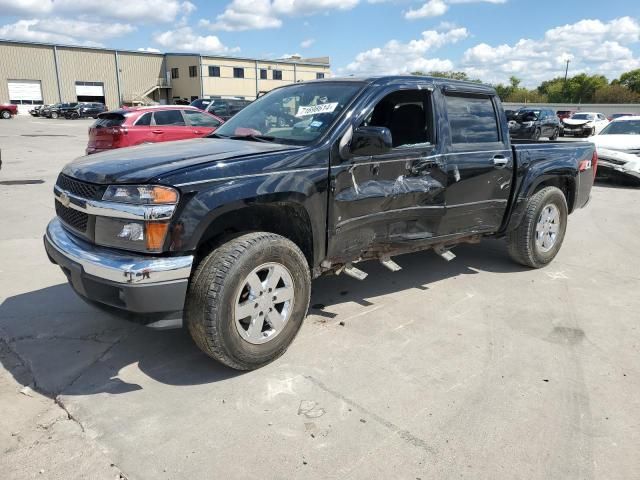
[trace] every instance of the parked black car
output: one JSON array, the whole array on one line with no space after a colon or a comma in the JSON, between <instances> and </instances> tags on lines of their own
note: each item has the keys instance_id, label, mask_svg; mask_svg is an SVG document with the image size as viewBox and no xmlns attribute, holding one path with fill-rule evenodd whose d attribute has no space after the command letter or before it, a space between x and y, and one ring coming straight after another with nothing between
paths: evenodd
<instances>
[{"instance_id":1,"label":"parked black car","mask_svg":"<svg viewBox=\"0 0 640 480\"><path fill-rule=\"evenodd\" d=\"M86 118L90 117L96 119L98 118L99 114L107 111L107 107L102 103L93 102L89 103L85 102L86 103L79 103L75 108L67 109L62 110L64 114L65 118L72 119L82 118Z\"/></svg>"},{"instance_id":2,"label":"parked black car","mask_svg":"<svg viewBox=\"0 0 640 480\"><path fill-rule=\"evenodd\" d=\"M253 102L247 100L225 99L216 99L213 103L209 105L206 111L226 121Z\"/></svg>"},{"instance_id":3,"label":"parked black car","mask_svg":"<svg viewBox=\"0 0 640 480\"><path fill-rule=\"evenodd\" d=\"M34 117L39 117L40 115L41 109L42 109L46 106L44 105L36 105L31 109L29 110L29 114Z\"/></svg>"},{"instance_id":4,"label":"parked black car","mask_svg":"<svg viewBox=\"0 0 640 480\"><path fill-rule=\"evenodd\" d=\"M515 139L526 139L537 140L541 137L546 137L552 140L556 140L560 133L561 129L561 123L553 110L536 108L522 108L517 111L508 122L509 128L509 135Z\"/></svg>"},{"instance_id":5,"label":"parked black car","mask_svg":"<svg viewBox=\"0 0 640 480\"><path fill-rule=\"evenodd\" d=\"M75 109L79 103L77 102L72 102L70 103L58 103L51 106L47 109L42 109L42 111L46 117L54 119L64 116L66 111Z\"/></svg>"},{"instance_id":6,"label":"parked black car","mask_svg":"<svg viewBox=\"0 0 640 480\"><path fill-rule=\"evenodd\" d=\"M200 98L193 101L190 105L210 113L226 121L252 102L248 100L238 99L214 98Z\"/></svg>"},{"instance_id":7,"label":"parked black car","mask_svg":"<svg viewBox=\"0 0 640 480\"><path fill-rule=\"evenodd\" d=\"M309 305L312 279L326 273L343 274L362 280L368 275L354 265L365 260L378 260L392 272L401 269L392 256L431 248L448 261L456 257L449 249L460 243L475 243L484 237L504 238L514 261L536 269L551 263L563 243L569 213L587 205L598 160L592 142L511 143L501 102L493 88L475 83L415 76L319 80L283 86L256 100L206 138L118 149L78 159L64 167L54 187L56 215L46 228L45 247L51 261L61 266L72 287L82 297L127 311L153 313L184 310L184 321L196 343L205 353L233 368L246 370L260 367L282 355L301 327Z\"/></svg>"}]
</instances>

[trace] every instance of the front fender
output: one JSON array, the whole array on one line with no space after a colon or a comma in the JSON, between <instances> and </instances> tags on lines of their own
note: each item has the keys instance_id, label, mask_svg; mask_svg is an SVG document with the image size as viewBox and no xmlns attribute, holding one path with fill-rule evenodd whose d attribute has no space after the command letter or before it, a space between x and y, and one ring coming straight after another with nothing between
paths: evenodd
<instances>
[{"instance_id":1,"label":"front fender","mask_svg":"<svg viewBox=\"0 0 640 480\"><path fill-rule=\"evenodd\" d=\"M201 186L196 190L182 191L185 200L173 225L170 251L193 251L197 249L209 227L223 215L234 212L242 216L242 210L248 207L260 205L270 206L284 203L298 205L305 210L310 222L313 236L314 257L324 256L325 242L328 173L326 168L319 167L236 178L214 180Z\"/></svg>"}]
</instances>

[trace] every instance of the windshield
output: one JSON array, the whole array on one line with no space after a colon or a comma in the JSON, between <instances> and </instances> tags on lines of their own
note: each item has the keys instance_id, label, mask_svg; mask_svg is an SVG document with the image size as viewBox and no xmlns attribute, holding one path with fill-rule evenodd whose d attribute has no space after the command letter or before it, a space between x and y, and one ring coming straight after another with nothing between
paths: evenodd
<instances>
[{"instance_id":1,"label":"windshield","mask_svg":"<svg viewBox=\"0 0 640 480\"><path fill-rule=\"evenodd\" d=\"M519 110L516 114L516 120L521 121L534 121L538 119L540 114L540 110Z\"/></svg>"},{"instance_id":2,"label":"windshield","mask_svg":"<svg viewBox=\"0 0 640 480\"><path fill-rule=\"evenodd\" d=\"M571 119L578 120L594 120L595 116L592 114L588 114L582 113L580 114L574 114L571 118Z\"/></svg>"},{"instance_id":3,"label":"windshield","mask_svg":"<svg viewBox=\"0 0 640 480\"><path fill-rule=\"evenodd\" d=\"M613 122L606 126L600 133L600 135L626 134L629 135L640 135L640 120L628 120L622 121Z\"/></svg>"},{"instance_id":4,"label":"windshield","mask_svg":"<svg viewBox=\"0 0 640 480\"><path fill-rule=\"evenodd\" d=\"M362 86L360 83L333 83L314 82L305 84L297 84L275 90L261 97L243 109L221 126L213 136L240 138L252 138L286 144L306 145L320 137L340 114Z\"/></svg>"}]
</instances>

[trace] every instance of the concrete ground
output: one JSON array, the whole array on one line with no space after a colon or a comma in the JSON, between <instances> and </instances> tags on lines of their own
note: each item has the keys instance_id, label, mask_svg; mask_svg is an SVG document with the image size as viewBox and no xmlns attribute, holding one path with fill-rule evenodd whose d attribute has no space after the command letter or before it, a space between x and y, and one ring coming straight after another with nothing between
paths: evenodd
<instances>
[{"instance_id":1,"label":"concrete ground","mask_svg":"<svg viewBox=\"0 0 640 480\"><path fill-rule=\"evenodd\" d=\"M84 303L69 288L61 271L47 260L40 237L53 213L52 187L60 167L83 152L89 121L41 120L22 117L0 123L0 145L3 164L0 173L0 361L0 470L2 479L253 479L434 479L453 478L494 479L636 479L640 470L640 275L638 191L609 185L595 186L591 205L571 216L564 246L554 263L542 270L530 270L511 263L500 240L456 248L457 258L449 264L429 251L396 258L404 270L392 274L374 263L363 266L371 276L362 283L344 276L320 278L313 285L312 308L296 340L283 358L257 371L242 374L222 367L201 353L183 330L151 330L111 316Z\"/></svg>"}]
</instances>

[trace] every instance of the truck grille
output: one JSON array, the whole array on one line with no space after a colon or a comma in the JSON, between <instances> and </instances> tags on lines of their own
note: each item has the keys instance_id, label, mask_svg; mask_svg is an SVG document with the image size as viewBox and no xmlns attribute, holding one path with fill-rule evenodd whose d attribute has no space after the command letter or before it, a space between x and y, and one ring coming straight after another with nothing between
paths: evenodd
<instances>
[{"instance_id":1,"label":"truck grille","mask_svg":"<svg viewBox=\"0 0 640 480\"><path fill-rule=\"evenodd\" d=\"M105 187L103 186L77 180L67 176L60 174L57 180L56 184L59 188L79 197L91 199L100 199L104 193Z\"/></svg>"},{"instance_id":2,"label":"truck grille","mask_svg":"<svg viewBox=\"0 0 640 480\"><path fill-rule=\"evenodd\" d=\"M74 209L63 206L59 201L55 201L55 207L57 216L66 224L75 229L81 232L86 232L87 228L88 220L88 214L78 211Z\"/></svg>"}]
</instances>

